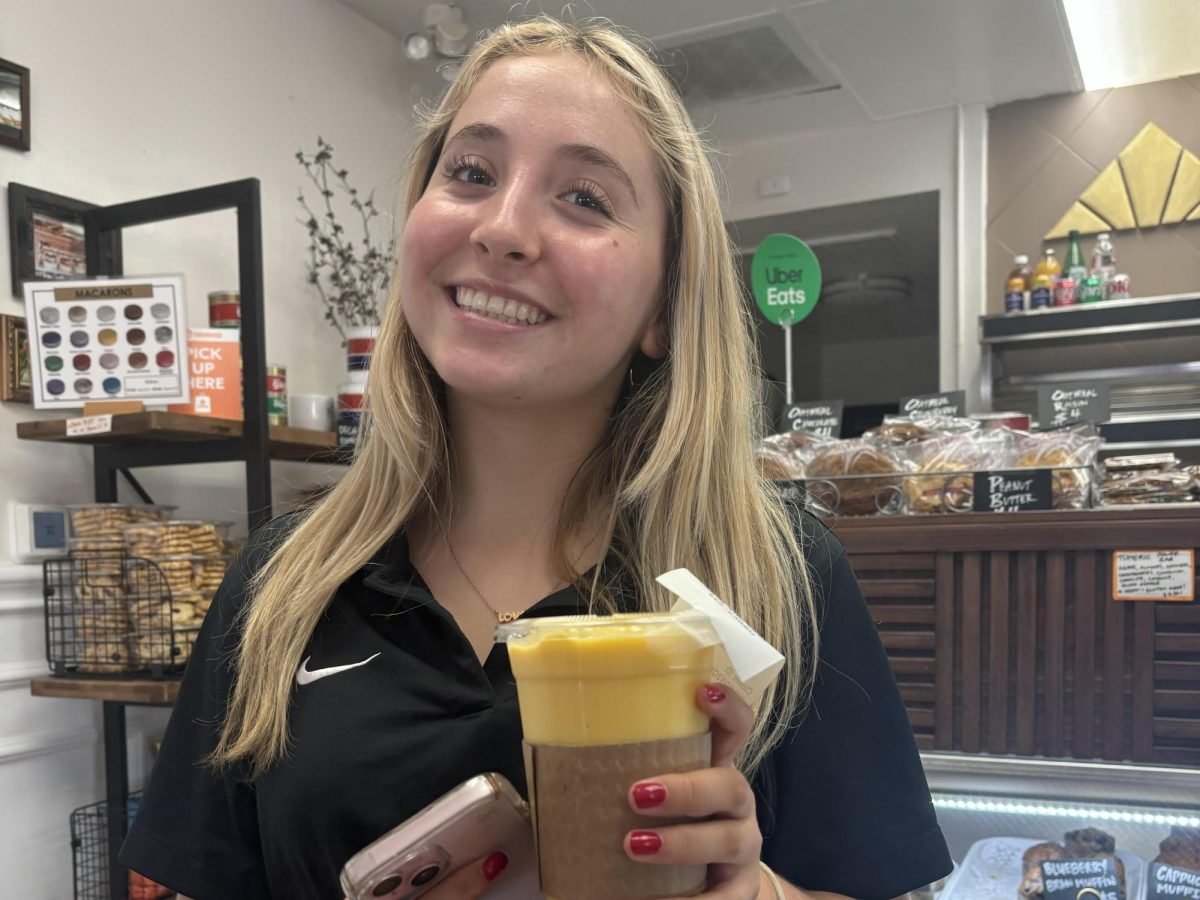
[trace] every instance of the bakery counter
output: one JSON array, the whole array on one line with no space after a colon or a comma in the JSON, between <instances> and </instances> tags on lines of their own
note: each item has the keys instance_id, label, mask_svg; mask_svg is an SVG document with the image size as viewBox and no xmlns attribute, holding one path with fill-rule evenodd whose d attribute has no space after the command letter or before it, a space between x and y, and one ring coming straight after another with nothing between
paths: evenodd
<instances>
[{"instance_id":1,"label":"bakery counter","mask_svg":"<svg viewBox=\"0 0 1200 900\"><path fill-rule=\"evenodd\" d=\"M1173 767L1200 767L1200 602L1192 601L1113 600L1114 553L1127 550L1191 550L1200 546L1200 507L1083 510L1029 513L840 518L828 522L846 546L893 665L921 750L1064 760L1127 762ZM1194 567L1188 585L1194 598L1196 585Z\"/></svg>"}]
</instances>

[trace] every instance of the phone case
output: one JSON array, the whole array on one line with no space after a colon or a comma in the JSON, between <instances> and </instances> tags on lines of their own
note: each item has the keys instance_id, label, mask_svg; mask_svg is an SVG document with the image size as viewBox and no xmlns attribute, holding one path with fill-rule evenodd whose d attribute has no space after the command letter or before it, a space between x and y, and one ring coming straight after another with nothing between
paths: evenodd
<instances>
[{"instance_id":1,"label":"phone case","mask_svg":"<svg viewBox=\"0 0 1200 900\"><path fill-rule=\"evenodd\" d=\"M490 900L527 900L541 898L528 806L504 776L489 772L466 781L353 856L342 869L341 884L348 900L410 900L427 892L453 872L498 850L508 857L508 866L487 895Z\"/></svg>"}]
</instances>

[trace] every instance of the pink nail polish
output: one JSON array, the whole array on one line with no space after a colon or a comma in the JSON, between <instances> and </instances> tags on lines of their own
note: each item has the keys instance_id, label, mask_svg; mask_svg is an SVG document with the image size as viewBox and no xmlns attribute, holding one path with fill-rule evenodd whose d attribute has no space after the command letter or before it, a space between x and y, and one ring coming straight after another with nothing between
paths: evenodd
<instances>
[{"instance_id":1,"label":"pink nail polish","mask_svg":"<svg viewBox=\"0 0 1200 900\"><path fill-rule=\"evenodd\" d=\"M633 789L633 797L635 805L638 809L646 809L659 806L666 800L666 787L660 783L646 782L635 785Z\"/></svg>"},{"instance_id":2,"label":"pink nail polish","mask_svg":"<svg viewBox=\"0 0 1200 900\"><path fill-rule=\"evenodd\" d=\"M495 852L486 859L483 864L482 869L485 880L489 882L493 881L504 871L508 864L508 857L503 853L499 852Z\"/></svg>"},{"instance_id":3,"label":"pink nail polish","mask_svg":"<svg viewBox=\"0 0 1200 900\"><path fill-rule=\"evenodd\" d=\"M706 685L705 690L709 703L716 704L720 703L726 699L726 692L716 685Z\"/></svg>"},{"instance_id":4,"label":"pink nail polish","mask_svg":"<svg viewBox=\"0 0 1200 900\"><path fill-rule=\"evenodd\" d=\"M662 849L662 838L658 833L650 831L635 831L630 833L630 848L634 855L643 856L656 854Z\"/></svg>"}]
</instances>

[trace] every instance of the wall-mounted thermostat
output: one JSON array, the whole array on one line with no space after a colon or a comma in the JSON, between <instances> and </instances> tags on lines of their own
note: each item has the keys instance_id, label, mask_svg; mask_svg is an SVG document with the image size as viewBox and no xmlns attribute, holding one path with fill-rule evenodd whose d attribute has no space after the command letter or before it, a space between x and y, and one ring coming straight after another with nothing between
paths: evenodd
<instances>
[{"instance_id":1,"label":"wall-mounted thermostat","mask_svg":"<svg viewBox=\"0 0 1200 900\"><path fill-rule=\"evenodd\" d=\"M47 558L63 556L67 553L67 510L65 506L8 501L9 535L9 553L15 563L35 563Z\"/></svg>"}]
</instances>

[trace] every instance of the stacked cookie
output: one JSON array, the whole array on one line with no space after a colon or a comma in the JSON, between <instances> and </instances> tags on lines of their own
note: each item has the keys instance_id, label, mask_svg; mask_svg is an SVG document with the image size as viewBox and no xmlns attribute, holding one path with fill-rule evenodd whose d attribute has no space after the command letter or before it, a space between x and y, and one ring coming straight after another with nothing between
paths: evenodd
<instances>
[{"instance_id":1,"label":"stacked cookie","mask_svg":"<svg viewBox=\"0 0 1200 900\"><path fill-rule=\"evenodd\" d=\"M200 625L225 574L229 558L226 553L225 524L196 520L173 520L162 522L146 522L129 525L123 529L125 544L132 559L132 574L146 582L157 581L167 589L160 597L138 594L143 598L131 606L134 657L140 666L179 664L186 660Z\"/></svg>"},{"instance_id":2,"label":"stacked cookie","mask_svg":"<svg viewBox=\"0 0 1200 900\"><path fill-rule=\"evenodd\" d=\"M82 673L108 673L132 671L157 665L178 666L186 661L210 603L223 578L228 564L226 523L166 520L170 508L129 506L120 504L96 504L70 508L71 531L70 547L74 602L69 623L62 626L65 648Z\"/></svg>"}]
</instances>

